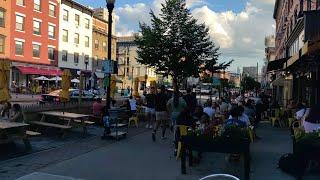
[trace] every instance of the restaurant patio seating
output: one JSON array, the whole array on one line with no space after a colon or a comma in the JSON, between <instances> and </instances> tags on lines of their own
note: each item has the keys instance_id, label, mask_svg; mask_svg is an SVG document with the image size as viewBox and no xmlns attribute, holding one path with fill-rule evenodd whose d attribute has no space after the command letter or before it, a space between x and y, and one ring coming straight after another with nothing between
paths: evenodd
<instances>
[{"instance_id":1,"label":"restaurant patio seating","mask_svg":"<svg viewBox=\"0 0 320 180\"><path fill-rule=\"evenodd\" d=\"M129 128L132 123L133 122L134 122L136 127L138 128L138 124L139 118L135 115L129 118L128 126Z\"/></svg>"},{"instance_id":2,"label":"restaurant patio seating","mask_svg":"<svg viewBox=\"0 0 320 180\"><path fill-rule=\"evenodd\" d=\"M280 122L280 109L279 110L278 108L273 110L274 112L274 116L272 115L270 119L271 122L273 127L274 127L276 122L278 122L280 125L279 120Z\"/></svg>"}]
</instances>

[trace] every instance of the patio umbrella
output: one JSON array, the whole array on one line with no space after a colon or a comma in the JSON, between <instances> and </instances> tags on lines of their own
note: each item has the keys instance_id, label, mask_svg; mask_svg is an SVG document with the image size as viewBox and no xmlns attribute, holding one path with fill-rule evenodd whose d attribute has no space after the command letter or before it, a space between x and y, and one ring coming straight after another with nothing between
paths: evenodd
<instances>
[{"instance_id":1,"label":"patio umbrella","mask_svg":"<svg viewBox=\"0 0 320 180\"><path fill-rule=\"evenodd\" d=\"M57 76L58 77L53 77L48 80L52 81L61 81L63 79L61 77Z\"/></svg>"},{"instance_id":2,"label":"patio umbrella","mask_svg":"<svg viewBox=\"0 0 320 180\"><path fill-rule=\"evenodd\" d=\"M62 80L61 84L62 90L59 95L60 98L62 102L66 102L69 101L70 97L69 96L69 91L71 83L71 75L70 71L66 69L65 71L64 69L62 76Z\"/></svg>"},{"instance_id":3,"label":"patio umbrella","mask_svg":"<svg viewBox=\"0 0 320 180\"><path fill-rule=\"evenodd\" d=\"M76 79L72 79L71 82L74 83L80 83L80 80L79 80L75 78Z\"/></svg>"},{"instance_id":4,"label":"patio umbrella","mask_svg":"<svg viewBox=\"0 0 320 180\"><path fill-rule=\"evenodd\" d=\"M10 67L9 63L4 61L0 61L0 103L3 103L9 101L11 98L9 91L8 80L8 73L10 69Z\"/></svg>"},{"instance_id":5,"label":"patio umbrella","mask_svg":"<svg viewBox=\"0 0 320 180\"><path fill-rule=\"evenodd\" d=\"M35 80L48 81L50 80L48 78L44 76L41 76L33 79Z\"/></svg>"}]
</instances>

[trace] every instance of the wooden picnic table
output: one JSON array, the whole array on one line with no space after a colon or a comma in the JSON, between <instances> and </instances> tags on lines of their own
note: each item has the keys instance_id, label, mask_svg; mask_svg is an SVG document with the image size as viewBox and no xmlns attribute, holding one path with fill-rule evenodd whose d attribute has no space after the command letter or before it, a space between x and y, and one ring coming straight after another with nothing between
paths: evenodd
<instances>
[{"instance_id":1,"label":"wooden picnic table","mask_svg":"<svg viewBox=\"0 0 320 180\"><path fill-rule=\"evenodd\" d=\"M64 136L65 132L65 130L71 129L73 125L73 124L77 123L78 125L82 126L83 130L83 134L84 136L87 132L87 127L86 129L87 124L93 124L89 121L86 121L86 119L90 117L90 115L74 113L57 111L47 111L43 112L38 113L42 115L42 116L40 121L33 121L30 123L42 126L57 128L59 128L63 130L63 132L62 136ZM46 117L49 116L58 117L59 120L63 120L64 122L63 124L53 123L46 122Z\"/></svg>"},{"instance_id":2,"label":"wooden picnic table","mask_svg":"<svg viewBox=\"0 0 320 180\"><path fill-rule=\"evenodd\" d=\"M1 120L0 123L0 144L7 143L13 141L17 139L22 139L26 147L26 149L30 149L31 147L28 137L28 136L26 133L26 127L30 125L25 123L12 122Z\"/></svg>"},{"instance_id":3,"label":"wooden picnic table","mask_svg":"<svg viewBox=\"0 0 320 180\"><path fill-rule=\"evenodd\" d=\"M198 136L192 135L188 135L186 136L182 136L181 139L182 144L181 149L181 172L182 174L186 174L186 150L190 151L189 152L189 166L193 166L192 157L192 150L200 152L215 152L222 153L239 154L243 154L244 156L244 160L245 180L249 180L250 166L250 139L239 142L237 142L225 140L222 142L215 140L211 137L206 136L202 135Z\"/></svg>"}]
</instances>

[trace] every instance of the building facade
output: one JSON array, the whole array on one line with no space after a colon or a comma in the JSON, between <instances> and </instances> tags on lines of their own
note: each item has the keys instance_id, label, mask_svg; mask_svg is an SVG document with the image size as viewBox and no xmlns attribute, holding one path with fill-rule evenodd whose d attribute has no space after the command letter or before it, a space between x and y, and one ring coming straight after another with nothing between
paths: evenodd
<instances>
[{"instance_id":1,"label":"building facade","mask_svg":"<svg viewBox=\"0 0 320 180\"><path fill-rule=\"evenodd\" d=\"M59 39L59 67L63 69L70 69L73 76L77 76L80 71L87 72L91 77L92 65L92 48L93 14L93 10L76 2L72 0L61 0L60 10L61 16L60 14Z\"/></svg>"},{"instance_id":2,"label":"building facade","mask_svg":"<svg viewBox=\"0 0 320 180\"><path fill-rule=\"evenodd\" d=\"M93 72L101 72L102 66L102 61L107 59L107 54L108 50L107 45L107 32L108 28L107 24L108 22L96 16L94 16L93 21L93 25L92 42L93 46L92 46L93 66Z\"/></svg>"},{"instance_id":3,"label":"building facade","mask_svg":"<svg viewBox=\"0 0 320 180\"><path fill-rule=\"evenodd\" d=\"M61 71L56 67L58 63L59 33L58 27L59 27L59 0L49 0L47 1L35 0L31 2L26 0L11 0L11 10L10 17L11 21L10 30L10 49L9 58L12 62L11 83L27 87L29 87L33 77L41 75L52 76L60 75Z\"/></svg>"},{"instance_id":4,"label":"building facade","mask_svg":"<svg viewBox=\"0 0 320 180\"><path fill-rule=\"evenodd\" d=\"M136 61L137 55L137 46L134 42L135 37L133 36L127 36L125 37L118 37L117 48L118 73L118 76L122 79L122 83L117 87L121 89L132 88L133 88L135 79L139 78L139 89L144 89L145 86L150 86L150 82L153 81L157 81L157 76L154 70L153 69L141 64Z\"/></svg>"},{"instance_id":5,"label":"building facade","mask_svg":"<svg viewBox=\"0 0 320 180\"><path fill-rule=\"evenodd\" d=\"M10 52L10 49L11 47L7 45L10 45L11 37L10 39L11 15L11 1L0 1L0 59L7 60L9 60L11 50Z\"/></svg>"},{"instance_id":6,"label":"building facade","mask_svg":"<svg viewBox=\"0 0 320 180\"><path fill-rule=\"evenodd\" d=\"M320 17L320 1L316 0L276 0L273 16L276 22L275 49L275 61L270 62L268 65L268 70L272 71L275 69L282 72L277 74L273 83L283 85L283 95L282 100L286 102L291 98L297 101L304 101L310 104L314 104L320 101L320 88L318 83L320 78L319 67L319 61L320 47L319 43L320 37L320 25L319 21ZM290 87L292 90L290 93Z\"/></svg>"}]
</instances>

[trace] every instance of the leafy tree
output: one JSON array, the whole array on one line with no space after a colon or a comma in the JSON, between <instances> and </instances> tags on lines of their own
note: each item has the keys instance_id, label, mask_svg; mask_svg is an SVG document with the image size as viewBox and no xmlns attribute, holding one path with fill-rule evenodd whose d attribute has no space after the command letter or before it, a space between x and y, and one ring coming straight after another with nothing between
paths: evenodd
<instances>
[{"instance_id":1,"label":"leafy tree","mask_svg":"<svg viewBox=\"0 0 320 180\"><path fill-rule=\"evenodd\" d=\"M249 76L245 77L244 77L241 82L241 86L242 90L246 91L250 91L260 88L260 86L261 86L259 82L255 81L255 79L251 77L247 77Z\"/></svg>"},{"instance_id":2,"label":"leafy tree","mask_svg":"<svg viewBox=\"0 0 320 180\"><path fill-rule=\"evenodd\" d=\"M196 19L193 18L190 12L186 7L185 0L166 0L163 5L159 16L156 16L153 11L150 12L151 20L151 24L140 23L141 35L136 37L136 43L138 46L138 57L136 61L154 68L158 74L162 74L166 76L169 75L173 77L173 83L176 89L178 89L178 84L186 77L192 76L197 77L203 71L203 67L214 66L219 55L218 50L209 36L209 29L203 24L198 23Z\"/></svg>"}]
</instances>

